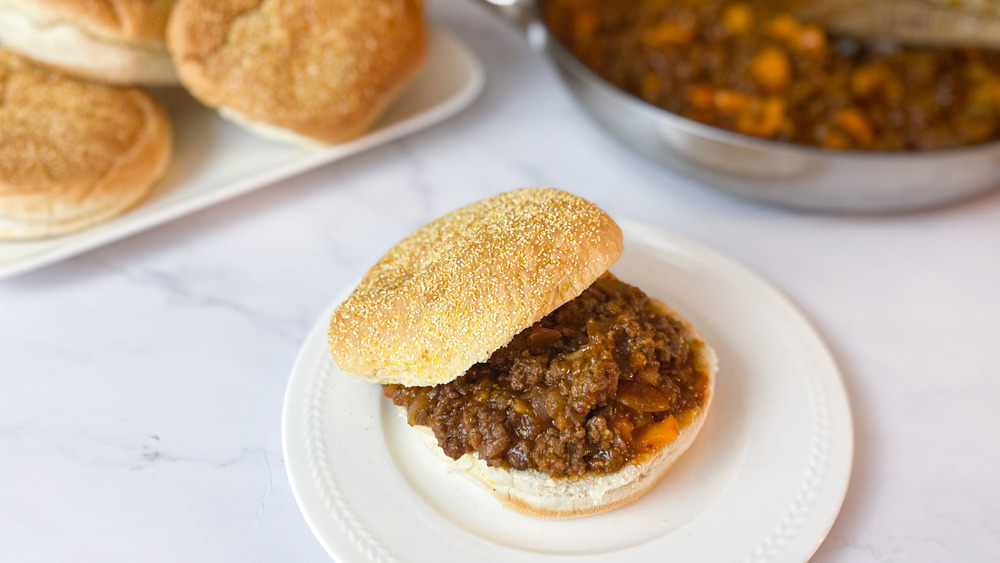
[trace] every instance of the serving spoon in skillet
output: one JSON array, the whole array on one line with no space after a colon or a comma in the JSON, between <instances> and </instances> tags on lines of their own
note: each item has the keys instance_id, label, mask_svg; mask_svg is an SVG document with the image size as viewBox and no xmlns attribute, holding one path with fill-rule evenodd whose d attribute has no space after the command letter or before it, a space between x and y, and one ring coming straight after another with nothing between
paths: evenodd
<instances>
[{"instance_id":1,"label":"serving spoon in skillet","mask_svg":"<svg viewBox=\"0 0 1000 563\"><path fill-rule=\"evenodd\" d=\"M1000 48L1000 1L996 0L779 0L770 4L791 12L800 20L821 24L833 33L864 38L888 38L908 44L947 46L977 46L989 48Z\"/></svg>"}]
</instances>

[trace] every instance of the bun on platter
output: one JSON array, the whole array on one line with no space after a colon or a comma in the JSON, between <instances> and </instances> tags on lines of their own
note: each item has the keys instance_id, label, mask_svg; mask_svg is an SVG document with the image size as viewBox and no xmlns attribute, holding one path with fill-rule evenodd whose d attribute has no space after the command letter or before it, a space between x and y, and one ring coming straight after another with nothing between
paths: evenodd
<instances>
[{"instance_id":1,"label":"bun on platter","mask_svg":"<svg viewBox=\"0 0 1000 563\"><path fill-rule=\"evenodd\" d=\"M148 194L164 172L171 158L171 127L159 103L141 89L110 86L71 78L37 66L17 54L4 49L0 51L0 91L4 97L0 109L0 239L20 239L53 236L81 229L111 218L134 206Z\"/></svg>"},{"instance_id":2,"label":"bun on platter","mask_svg":"<svg viewBox=\"0 0 1000 563\"><path fill-rule=\"evenodd\" d=\"M168 41L181 82L201 102L220 111L221 115L263 137L304 145L312 145L343 142L363 134L422 67L429 47L421 0L272 0L178 0L168 27Z\"/></svg>"},{"instance_id":3,"label":"bun on platter","mask_svg":"<svg viewBox=\"0 0 1000 563\"><path fill-rule=\"evenodd\" d=\"M330 351L341 370L354 377L382 384L385 395L404 410L409 422L450 466L475 479L511 509L536 517L566 518L601 512L632 502L647 492L696 438L710 407L716 368L715 355L696 330L670 308L606 272L622 251L621 230L605 212L582 198L552 188L527 188L471 204L422 227L393 248L367 273L353 293L333 312L329 332Z\"/></svg>"},{"instance_id":4,"label":"bun on platter","mask_svg":"<svg viewBox=\"0 0 1000 563\"><path fill-rule=\"evenodd\" d=\"M115 84L175 84L177 80L164 38L166 25L174 0L2 0L0 4L0 43L32 60L74 76Z\"/></svg>"}]
</instances>

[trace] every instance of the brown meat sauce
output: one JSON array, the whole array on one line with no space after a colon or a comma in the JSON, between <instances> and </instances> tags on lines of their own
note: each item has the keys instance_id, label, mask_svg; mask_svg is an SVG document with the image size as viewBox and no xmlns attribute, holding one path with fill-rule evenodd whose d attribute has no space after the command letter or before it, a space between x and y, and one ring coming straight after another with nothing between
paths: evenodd
<instances>
[{"instance_id":1,"label":"brown meat sauce","mask_svg":"<svg viewBox=\"0 0 1000 563\"><path fill-rule=\"evenodd\" d=\"M396 404L407 408L410 424L430 426L447 456L456 459L472 451L492 466L507 466L519 469L538 469L554 477L613 472L670 442L706 402L708 379L696 366L696 352L684 338L685 328L676 320L656 314L644 292L605 274L583 293L522 332L483 363L476 364L454 381L433 387L383 386L384 394Z\"/></svg>"},{"instance_id":2,"label":"brown meat sauce","mask_svg":"<svg viewBox=\"0 0 1000 563\"><path fill-rule=\"evenodd\" d=\"M829 34L817 24L800 21L774 3L761 0L547 0L542 4L546 21L554 36L583 63L615 86L666 110L712 126L760 137L833 149L874 150L929 150L963 146L1000 139L1000 50L911 46L903 47L883 41L865 42Z\"/></svg>"}]
</instances>

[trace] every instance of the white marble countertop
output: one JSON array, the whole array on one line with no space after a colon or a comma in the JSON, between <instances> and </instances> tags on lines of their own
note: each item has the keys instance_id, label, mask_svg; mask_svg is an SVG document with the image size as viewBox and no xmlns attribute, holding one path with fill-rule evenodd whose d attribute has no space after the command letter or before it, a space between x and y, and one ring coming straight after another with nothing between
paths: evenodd
<instances>
[{"instance_id":1,"label":"white marble countertop","mask_svg":"<svg viewBox=\"0 0 1000 563\"><path fill-rule=\"evenodd\" d=\"M442 0L433 6L433 18L455 30L483 58L489 79L484 95L465 112L437 128L263 190L46 269L0 283L0 561L329 561L297 510L285 475L280 444L280 412L288 371L306 331L330 299L411 229L465 203L524 185L551 185L571 190L598 203L616 217L654 224L726 251L770 279L802 307L824 334L843 369L856 420L856 462L844 510L815 561L995 561L1000 553L1000 378L990 352L1000 339L1000 194L929 212L901 216L837 217L790 213L732 199L647 163L602 132L571 99L551 68L518 34L467 1Z\"/></svg>"}]
</instances>

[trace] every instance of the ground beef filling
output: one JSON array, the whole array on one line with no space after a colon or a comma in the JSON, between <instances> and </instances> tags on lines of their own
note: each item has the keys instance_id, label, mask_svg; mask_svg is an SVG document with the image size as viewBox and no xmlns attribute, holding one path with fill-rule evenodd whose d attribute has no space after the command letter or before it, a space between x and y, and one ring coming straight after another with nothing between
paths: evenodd
<instances>
[{"instance_id":1,"label":"ground beef filling","mask_svg":"<svg viewBox=\"0 0 1000 563\"><path fill-rule=\"evenodd\" d=\"M865 42L829 34L820 25L798 20L783 9L792 3L764 0L548 0L539 3L552 34L578 59L615 86L668 111L714 126L754 136L835 149L874 150L931 150L1000 140L1000 49L899 46L883 41Z\"/></svg>"},{"instance_id":2,"label":"ground beef filling","mask_svg":"<svg viewBox=\"0 0 1000 563\"><path fill-rule=\"evenodd\" d=\"M579 296L522 332L483 363L475 364L462 376L449 383L431 387L383 386L384 394L396 404L407 408L410 424L430 426L447 456L456 459L472 451L492 466L540 470L554 477L613 472L672 441L707 399L707 377L696 367L696 352L684 338L685 329L678 321L655 314L644 292L605 274Z\"/></svg>"}]
</instances>

